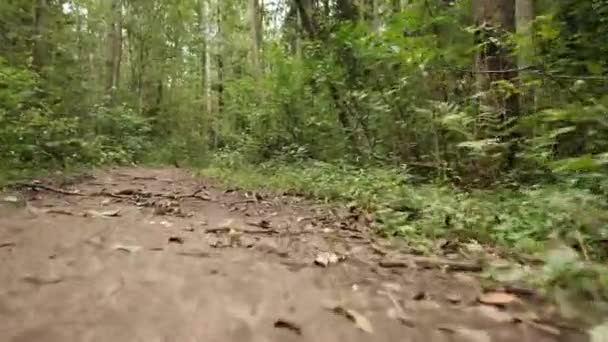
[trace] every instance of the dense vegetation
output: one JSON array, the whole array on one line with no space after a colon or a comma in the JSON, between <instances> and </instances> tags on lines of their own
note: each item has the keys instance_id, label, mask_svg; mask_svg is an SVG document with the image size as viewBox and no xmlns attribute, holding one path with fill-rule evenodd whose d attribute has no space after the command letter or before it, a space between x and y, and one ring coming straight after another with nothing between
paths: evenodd
<instances>
[{"instance_id":1,"label":"dense vegetation","mask_svg":"<svg viewBox=\"0 0 608 342\"><path fill-rule=\"evenodd\" d=\"M481 242L525 254L541 253L552 238L559 238L589 261L608 258L608 176L608 58L608 0L452 0L274 0L9 0L0 2L0 182L29 172L110 163L155 162L194 166L213 166L206 172L254 187L271 187L352 202L374 213L382 232L407 237L424 249L430 246L429 237ZM608 287L605 275L597 284Z\"/></svg>"}]
</instances>

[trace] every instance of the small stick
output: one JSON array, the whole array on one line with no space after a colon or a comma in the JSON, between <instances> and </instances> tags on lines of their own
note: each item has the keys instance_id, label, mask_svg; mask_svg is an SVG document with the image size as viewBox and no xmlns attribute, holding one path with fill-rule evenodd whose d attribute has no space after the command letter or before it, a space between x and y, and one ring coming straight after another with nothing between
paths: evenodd
<instances>
[{"instance_id":1,"label":"small stick","mask_svg":"<svg viewBox=\"0 0 608 342\"><path fill-rule=\"evenodd\" d=\"M28 187L34 189L40 190L44 190L65 195L74 196L86 196L88 195L82 193L64 190L65 189L61 189L50 186L40 184L24 183L18 183L14 186L23 188Z\"/></svg>"}]
</instances>

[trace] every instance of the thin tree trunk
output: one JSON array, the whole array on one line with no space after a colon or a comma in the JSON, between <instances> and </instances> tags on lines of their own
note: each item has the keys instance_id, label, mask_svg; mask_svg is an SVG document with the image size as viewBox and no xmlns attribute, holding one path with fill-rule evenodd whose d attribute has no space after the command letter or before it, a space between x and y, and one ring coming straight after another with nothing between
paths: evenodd
<instances>
[{"instance_id":1,"label":"thin tree trunk","mask_svg":"<svg viewBox=\"0 0 608 342\"><path fill-rule=\"evenodd\" d=\"M259 0L249 0L249 6L250 26L252 46L252 61L255 75L258 76L261 74L261 65L260 54L262 43L262 19Z\"/></svg>"},{"instance_id":2,"label":"thin tree trunk","mask_svg":"<svg viewBox=\"0 0 608 342\"><path fill-rule=\"evenodd\" d=\"M200 84L201 88L200 95L203 111L209 113L210 111L208 100L209 96L208 89L207 75L208 53L208 38L207 36L208 32L207 25L208 27L207 16L208 12L207 5L207 0L199 0L198 5L199 33L201 37L200 56L200 71L201 75Z\"/></svg>"},{"instance_id":3,"label":"thin tree trunk","mask_svg":"<svg viewBox=\"0 0 608 342\"><path fill-rule=\"evenodd\" d=\"M114 101L119 85L121 72L122 50L122 4L121 0L112 0L108 36L108 52L106 64L107 73L106 90L111 96Z\"/></svg>"},{"instance_id":4,"label":"thin tree trunk","mask_svg":"<svg viewBox=\"0 0 608 342\"><path fill-rule=\"evenodd\" d=\"M224 56L225 52L224 31L223 27L224 23L223 16L224 15L222 6L223 2L221 0L215 5L217 6L216 11L217 37L217 46L218 52L216 53L217 71L217 84L218 114L221 114L223 112L224 102L224 77L225 71Z\"/></svg>"},{"instance_id":5,"label":"thin tree trunk","mask_svg":"<svg viewBox=\"0 0 608 342\"><path fill-rule=\"evenodd\" d=\"M531 66L534 55L533 33L533 29L532 27L535 16L535 9L534 0L516 0L515 12L516 22L516 29L521 43L518 52L518 64L519 68L522 68Z\"/></svg>"},{"instance_id":6,"label":"thin tree trunk","mask_svg":"<svg viewBox=\"0 0 608 342\"><path fill-rule=\"evenodd\" d=\"M476 25L479 29L477 36L477 44L482 47L476 57L475 69L479 90L485 94L482 99L482 105L491 108L493 112L498 113L500 124L517 115L519 110L517 94L502 95L496 90L495 83L500 81L515 82L518 74L515 70L517 66L509 50L503 45L495 43L505 40L506 34L515 31L515 17L514 0L477 0L475 6ZM487 137L493 127L481 127L482 137Z\"/></svg>"},{"instance_id":7,"label":"thin tree trunk","mask_svg":"<svg viewBox=\"0 0 608 342\"><path fill-rule=\"evenodd\" d=\"M32 63L34 70L41 72L46 64L47 62L49 46L48 43L48 37L47 33L49 22L49 6L47 0L37 0L35 9L34 28L34 42L32 56Z\"/></svg>"}]
</instances>

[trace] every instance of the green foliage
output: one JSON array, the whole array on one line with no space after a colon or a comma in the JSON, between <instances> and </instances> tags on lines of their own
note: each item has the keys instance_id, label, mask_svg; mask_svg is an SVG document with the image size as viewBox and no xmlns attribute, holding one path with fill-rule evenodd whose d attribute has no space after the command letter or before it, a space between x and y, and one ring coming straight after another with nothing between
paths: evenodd
<instances>
[{"instance_id":1,"label":"green foliage","mask_svg":"<svg viewBox=\"0 0 608 342\"><path fill-rule=\"evenodd\" d=\"M112 109L102 106L93 108L90 117L76 117L53 112L47 96L40 96L41 82L37 75L25 69L8 65L5 60L0 59L0 147L0 159L2 166L0 173L9 173L15 176L30 169L42 168L63 168L70 165L126 162L139 158L149 145L150 126L142 119L129 109L117 107Z\"/></svg>"},{"instance_id":2,"label":"green foliage","mask_svg":"<svg viewBox=\"0 0 608 342\"><path fill-rule=\"evenodd\" d=\"M256 167L246 164L238 153L220 154L214 163L216 167L203 171L207 174L250 188L264 188L308 195L312 197L354 203L360 207L373 212L381 233L406 237L410 241L429 247L433 239L444 238L466 242L470 240L503 247L519 253L538 254L544 251L545 243L555 235L580 249L588 249L591 257L600 260L608 258L603 245L608 233L608 209L602 196L587 191L565 186L546 186L519 190L483 191L463 192L453 188L437 185L413 185L411 176L404 170L377 168L360 169L346 164L337 165L320 162L310 162L293 164L269 163Z\"/></svg>"}]
</instances>

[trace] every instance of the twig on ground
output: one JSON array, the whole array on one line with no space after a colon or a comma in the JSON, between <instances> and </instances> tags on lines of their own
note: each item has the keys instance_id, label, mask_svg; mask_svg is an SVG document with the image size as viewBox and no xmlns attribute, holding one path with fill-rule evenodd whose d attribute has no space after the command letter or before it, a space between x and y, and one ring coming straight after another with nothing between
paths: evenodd
<instances>
[{"instance_id":1,"label":"twig on ground","mask_svg":"<svg viewBox=\"0 0 608 342\"><path fill-rule=\"evenodd\" d=\"M482 271L482 266L476 262L465 262L441 259L422 257L418 257L408 260L383 260L379 262L379 266L386 268L408 268L412 263L421 268L442 268L448 271L459 271L478 272Z\"/></svg>"},{"instance_id":2,"label":"twig on ground","mask_svg":"<svg viewBox=\"0 0 608 342\"><path fill-rule=\"evenodd\" d=\"M88 195L78 192L70 191L46 185L33 183L17 183L12 186L14 186L18 188L30 188L34 190L43 190L70 196L86 196Z\"/></svg>"}]
</instances>

